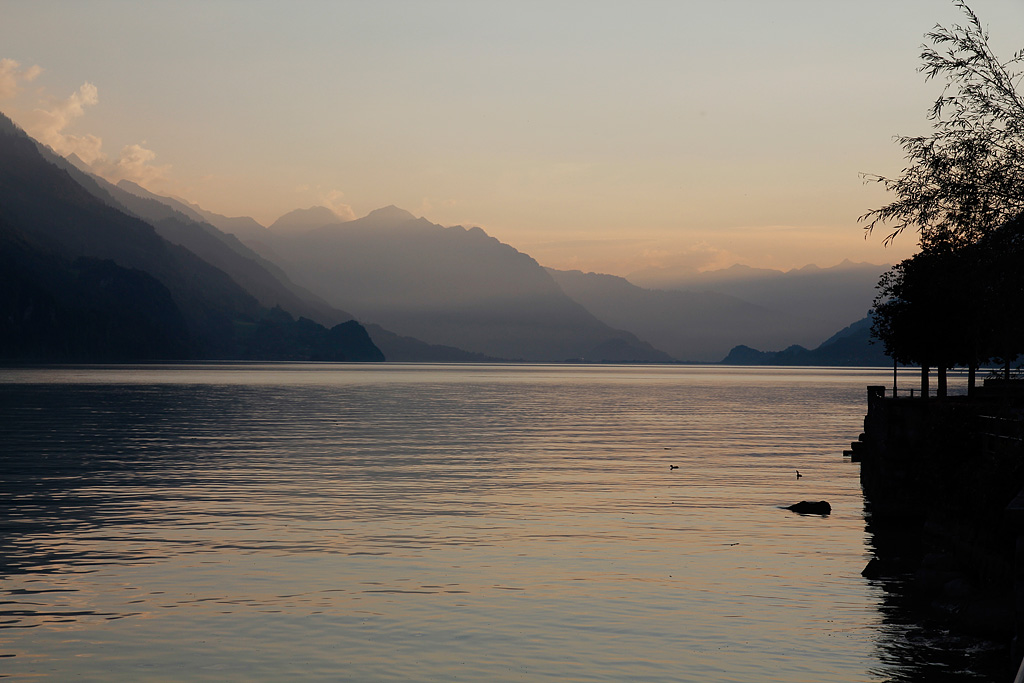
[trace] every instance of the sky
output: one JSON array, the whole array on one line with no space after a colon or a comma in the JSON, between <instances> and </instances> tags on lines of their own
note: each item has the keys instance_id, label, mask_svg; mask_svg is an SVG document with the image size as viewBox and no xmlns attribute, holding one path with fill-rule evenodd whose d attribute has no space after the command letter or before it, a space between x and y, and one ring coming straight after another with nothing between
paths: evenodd
<instances>
[{"instance_id":1,"label":"sky","mask_svg":"<svg viewBox=\"0 0 1024 683\"><path fill-rule=\"evenodd\" d=\"M178 0L0 0L0 111L61 154L75 153L109 180L130 179L157 193L181 197L223 215L250 215L265 225L292 209L324 204L349 219L394 204L442 225L478 226L548 266L625 275L645 267L713 269L738 263L780 269L854 261L893 263L917 251L911 234L884 248L882 232L866 238L857 217L889 201L881 187L863 182L862 173L898 176L904 158L893 136L928 133L927 110L943 87L917 73L925 33L937 24L964 23L964 15L948 0L868 0L568 1L407 0L356 1ZM1005 59L1024 46L1024 1L972 0L971 7L988 27L996 53Z\"/></svg>"}]
</instances>

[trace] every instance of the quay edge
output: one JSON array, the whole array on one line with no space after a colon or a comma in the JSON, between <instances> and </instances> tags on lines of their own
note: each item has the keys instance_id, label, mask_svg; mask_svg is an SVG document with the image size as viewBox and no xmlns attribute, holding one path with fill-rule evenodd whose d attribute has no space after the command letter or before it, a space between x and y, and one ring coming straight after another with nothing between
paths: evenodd
<instances>
[{"instance_id":1,"label":"quay edge","mask_svg":"<svg viewBox=\"0 0 1024 683\"><path fill-rule=\"evenodd\" d=\"M871 537L874 556L863 573L870 580L898 583L927 617L942 620L955 630L1005 645L1009 681L1024 656L1024 381L986 380L984 385L964 396L887 397L885 386L868 386L868 406L863 432L844 454L860 464L860 478L865 500L866 527Z\"/></svg>"}]
</instances>

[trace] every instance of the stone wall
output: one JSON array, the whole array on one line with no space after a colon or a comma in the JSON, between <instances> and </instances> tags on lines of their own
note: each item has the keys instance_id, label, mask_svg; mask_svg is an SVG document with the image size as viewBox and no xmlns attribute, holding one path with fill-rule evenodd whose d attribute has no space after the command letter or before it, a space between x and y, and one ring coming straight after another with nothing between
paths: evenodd
<instances>
[{"instance_id":1,"label":"stone wall","mask_svg":"<svg viewBox=\"0 0 1024 683\"><path fill-rule=\"evenodd\" d=\"M1024 496L1018 498L1024 483L1024 393L1007 385L989 385L967 396L936 398L886 398L884 387L869 387L864 430L853 449L854 458L860 461L868 531L874 548L874 558L865 570L865 576L878 581L899 581L930 617L947 620L950 627L1005 643L1008 651L1012 640L1024 644L1024 507ZM1020 661L1019 653L1013 652L1012 661Z\"/></svg>"}]
</instances>

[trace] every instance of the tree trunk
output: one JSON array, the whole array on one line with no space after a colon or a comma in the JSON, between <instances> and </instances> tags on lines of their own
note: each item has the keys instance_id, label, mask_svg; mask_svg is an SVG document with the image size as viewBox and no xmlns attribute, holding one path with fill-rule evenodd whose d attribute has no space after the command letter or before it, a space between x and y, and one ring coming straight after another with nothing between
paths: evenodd
<instances>
[{"instance_id":1,"label":"tree trunk","mask_svg":"<svg viewBox=\"0 0 1024 683\"><path fill-rule=\"evenodd\" d=\"M921 393L922 399L928 400L929 390L929 366L925 365L921 365Z\"/></svg>"},{"instance_id":2,"label":"tree trunk","mask_svg":"<svg viewBox=\"0 0 1024 683\"><path fill-rule=\"evenodd\" d=\"M947 368L943 366L939 366L937 369L937 398L946 398L947 394Z\"/></svg>"},{"instance_id":3,"label":"tree trunk","mask_svg":"<svg viewBox=\"0 0 1024 683\"><path fill-rule=\"evenodd\" d=\"M976 361L974 361L969 365L968 380L968 396L975 394L977 367L978 366Z\"/></svg>"}]
</instances>

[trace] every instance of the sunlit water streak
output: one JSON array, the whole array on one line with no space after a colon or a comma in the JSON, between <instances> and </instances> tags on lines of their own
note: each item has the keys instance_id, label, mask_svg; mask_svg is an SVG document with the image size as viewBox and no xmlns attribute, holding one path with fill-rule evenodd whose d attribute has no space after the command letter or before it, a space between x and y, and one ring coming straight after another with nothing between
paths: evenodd
<instances>
[{"instance_id":1,"label":"sunlit water streak","mask_svg":"<svg viewBox=\"0 0 1024 683\"><path fill-rule=\"evenodd\" d=\"M859 576L867 557L858 468L842 458L842 449L861 430L866 384L886 382L885 371L687 367L490 366L233 364L0 369L0 439L4 476L0 491L0 672L17 677L179 679L313 679L367 681L878 681L888 675L879 655L879 589ZM833 515L800 516L779 508L802 499L831 501Z\"/></svg>"}]
</instances>

